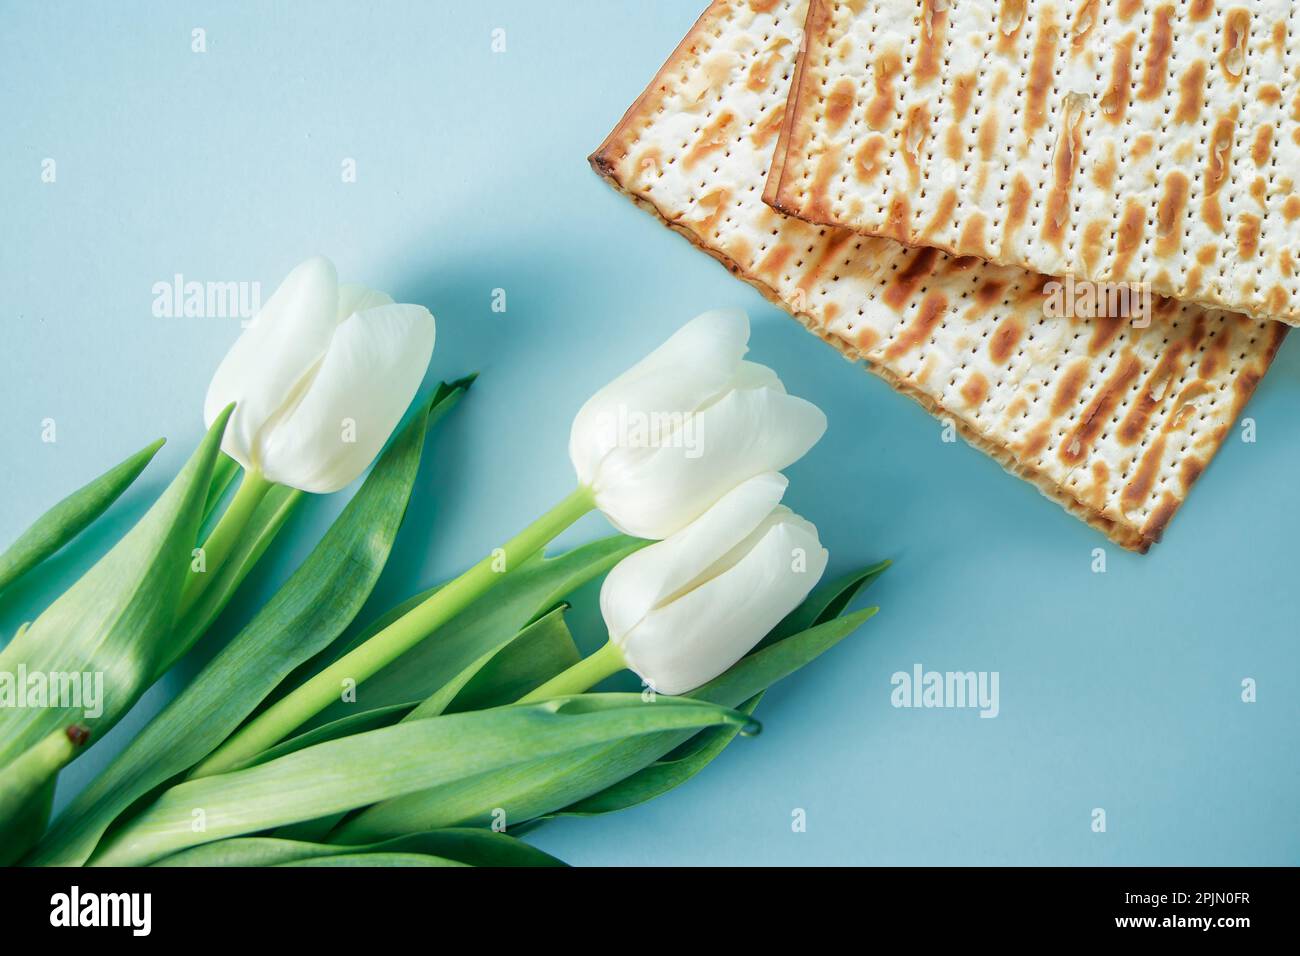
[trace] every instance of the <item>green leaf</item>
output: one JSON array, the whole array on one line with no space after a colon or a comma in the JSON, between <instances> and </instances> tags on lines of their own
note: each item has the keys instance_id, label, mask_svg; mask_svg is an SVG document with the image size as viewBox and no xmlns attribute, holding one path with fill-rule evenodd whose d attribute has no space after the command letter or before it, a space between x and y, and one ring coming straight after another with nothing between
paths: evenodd
<instances>
[{"instance_id":1,"label":"green leaf","mask_svg":"<svg viewBox=\"0 0 1300 956\"><path fill-rule=\"evenodd\" d=\"M0 775L0 866L12 865L37 841L49 817L57 774L74 756L90 735L85 726L75 725L54 732L13 760Z\"/></svg>"},{"instance_id":2,"label":"green leaf","mask_svg":"<svg viewBox=\"0 0 1300 956\"><path fill-rule=\"evenodd\" d=\"M336 720L298 735L264 752L243 766L261 763L327 740L396 723L400 720L427 719L444 713L483 709L515 702L526 693L577 661L579 654L564 620L565 605L561 605L525 628L501 646L491 649L423 702L388 705ZM338 823L343 814L293 824L277 832L277 836L298 840L323 839Z\"/></svg>"},{"instance_id":3,"label":"green leaf","mask_svg":"<svg viewBox=\"0 0 1300 956\"><path fill-rule=\"evenodd\" d=\"M359 733L394 725L415 708L416 701L402 704L389 705L356 713L294 736L261 753L238 768L267 762L311 746Z\"/></svg>"},{"instance_id":4,"label":"green leaf","mask_svg":"<svg viewBox=\"0 0 1300 956\"><path fill-rule=\"evenodd\" d=\"M159 439L53 506L22 534L0 557L0 591L56 552L98 518L140 475L164 443L164 439Z\"/></svg>"},{"instance_id":5,"label":"green leaf","mask_svg":"<svg viewBox=\"0 0 1300 956\"><path fill-rule=\"evenodd\" d=\"M214 466L204 510L204 521L205 529L233 482L235 477L241 470L239 464L232 458L224 453L219 454Z\"/></svg>"},{"instance_id":6,"label":"green leaf","mask_svg":"<svg viewBox=\"0 0 1300 956\"><path fill-rule=\"evenodd\" d=\"M159 677L190 647L205 633L228 604L239 587L270 545L305 494L297 489L276 485L271 488L251 516L234 548L198 601L176 625L177 638L174 651L161 665Z\"/></svg>"},{"instance_id":7,"label":"green leaf","mask_svg":"<svg viewBox=\"0 0 1300 956\"><path fill-rule=\"evenodd\" d=\"M524 629L501 646L489 651L424 701L385 705L349 715L299 734L265 751L236 769L266 762L313 745L356 733L391 725L405 719L426 719L447 712L461 712L512 703L536 686L568 667L578 659L578 652L563 617L564 606L560 606Z\"/></svg>"},{"instance_id":8,"label":"green leaf","mask_svg":"<svg viewBox=\"0 0 1300 956\"><path fill-rule=\"evenodd\" d=\"M65 675L58 680L59 705L52 699L40 707L27 696L28 706L0 706L0 766L48 735L75 722L84 722L101 736L127 711L156 677L160 663L171 653L172 627L182 584L187 574L214 463L230 409L226 410L214 423L192 457L159 500L119 542L0 653L0 700L4 699L6 680L16 686L18 675ZM104 699L87 702L82 694L91 694ZM65 678L75 677L76 693Z\"/></svg>"},{"instance_id":9,"label":"green leaf","mask_svg":"<svg viewBox=\"0 0 1300 956\"><path fill-rule=\"evenodd\" d=\"M404 853L375 853L371 854L344 854L312 858L278 865L288 867L442 867L448 866L459 867L466 865L442 858L424 854Z\"/></svg>"},{"instance_id":10,"label":"green leaf","mask_svg":"<svg viewBox=\"0 0 1300 956\"><path fill-rule=\"evenodd\" d=\"M427 427L454 406L466 387L460 383L440 386L383 453L362 486L307 559L254 618L65 810L34 854L33 861L49 865L79 865L87 859L107 827L134 802L202 759L226 738L286 674L333 641L346 628L369 595L388 557L405 513L417 472Z\"/></svg>"},{"instance_id":11,"label":"green leaf","mask_svg":"<svg viewBox=\"0 0 1300 956\"><path fill-rule=\"evenodd\" d=\"M568 605L562 604L526 627L487 660L449 704L445 711L452 713L483 709L515 702L531 691L576 663L581 657L564 617ZM410 719L417 719L424 716L418 707Z\"/></svg>"},{"instance_id":12,"label":"green leaf","mask_svg":"<svg viewBox=\"0 0 1300 956\"><path fill-rule=\"evenodd\" d=\"M421 853L465 865L480 867L564 867L563 861L508 835L479 829L464 828L442 830L410 835L370 845L341 847L336 845L261 837L237 837L189 849L157 861L153 866L177 867L212 866L266 866L283 865L315 858L357 854L373 863L373 854L396 853Z\"/></svg>"},{"instance_id":13,"label":"green leaf","mask_svg":"<svg viewBox=\"0 0 1300 956\"><path fill-rule=\"evenodd\" d=\"M564 618L565 605L560 605L521 631L502 645L487 652L415 708L405 719L425 719L442 714L482 709L513 703L533 689L578 661L580 656Z\"/></svg>"},{"instance_id":14,"label":"green leaf","mask_svg":"<svg viewBox=\"0 0 1300 956\"><path fill-rule=\"evenodd\" d=\"M667 755L634 774L604 789L557 812L555 816L591 816L613 812L646 802L679 786L698 773L723 751L739 733L739 728L725 727L703 731ZM762 697L759 693L738 707L739 712L751 715Z\"/></svg>"},{"instance_id":15,"label":"green leaf","mask_svg":"<svg viewBox=\"0 0 1300 956\"><path fill-rule=\"evenodd\" d=\"M551 558L534 558L512 571L492 591L488 599L477 602L391 664L376 673L357 689L358 702L369 708L428 698L489 651L501 646L525 626L550 610L576 589L604 573L624 557L649 542L617 534ZM345 650L358 645L405 609L422 602L436 587L408 600L349 642ZM307 726L316 726L340 718L357 705L339 702L317 715Z\"/></svg>"},{"instance_id":16,"label":"green leaf","mask_svg":"<svg viewBox=\"0 0 1300 956\"><path fill-rule=\"evenodd\" d=\"M564 862L549 854L504 833L468 828L450 828L421 834L410 835L372 846L368 850L387 849L410 849L432 853L476 867L566 867Z\"/></svg>"},{"instance_id":17,"label":"green leaf","mask_svg":"<svg viewBox=\"0 0 1300 956\"><path fill-rule=\"evenodd\" d=\"M494 809L504 810L510 827L566 807L601 791L649 765L689 739L694 732L654 735L593 747L557 759L544 757L473 777L464 777L431 789L395 798L365 809L340 826L329 839L344 843L368 843L402 834L462 825L482 825L491 821ZM693 699L735 708L783 677L799 669L849 634L877 611L873 608L838 618L788 638L744 658L723 675L684 698L658 697L658 702Z\"/></svg>"},{"instance_id":18,"label":"green leaf","mask_svg":"<svg viewBox=\"0 0 1300 956\"><path fill-rule=\"evenodd\" d=\"M170 788L125 827L110 834L92 860L92 865L137 865L149 863L187 847L336 813L546 756L569 755L603 743L672 730L690 731L729 724L749 725L751 718L726 708L682 698L662 698L650 704L634 694L576 696L413 721L328 742L247 769L194 779ZM203 812L204 827L199 833L193 824L196 807Z\"/></svg>"}]
</instances>

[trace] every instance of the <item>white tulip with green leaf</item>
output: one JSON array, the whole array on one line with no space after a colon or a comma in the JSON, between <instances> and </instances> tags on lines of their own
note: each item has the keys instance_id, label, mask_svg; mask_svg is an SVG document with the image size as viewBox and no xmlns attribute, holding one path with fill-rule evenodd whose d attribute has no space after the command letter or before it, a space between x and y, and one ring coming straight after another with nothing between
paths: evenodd
<instances>
[{"instance_id":1,"label":"white tulip with green leaf","mask_svg":"<svg viewBox=\"0 0 1300 956\"><path fill-rule=\"evenodd\" d=\"M435 319L423 305L396 304L387 294L356 285L340 285L332 262L319 255L305 261L290 272L227 353L211 380L204 406L204 418L209 424L225 409L234 405L221 448L245 470L235 497L204 546L204 578L192 578L185 600L192 603L244 534L246 523L273 485L321 494L336 492L358 478L387 441L422 383L434 348Z\"/></svg>"},{"instance_id":2,"label":"white tulip with green leaf","mask_svg":"<svg viewBox=\"0 0 1300 956\"><path fill-rule=\"evenodd\" d=\"M343 686L358 685L414 647L488 591L512 568L536 553L584 514L598 507L618 528L639 536L663 538L681 529L739 484L764 472L778 471L802 457L824 434L826 417L815 405L787 394L774 371L743 359L748 347L749 321L739 309L705 312L679 330L655 351L596 393L577 414L571 432L570 453L580 484L569 496L495 552L265 710L197 768L197 776L229 769L274 745L333 702ZM635 435L621 428L623 422L636 423Z\"/></svg>"},{"instance_id":3,"label":"white tulip with green leaf","mask_svg":"<svg viewBox=\"0 0 1300 956\"><path fill-rule=\"evenodd\" d=\"M329 260L315 257L292 271L219 366L204 405L210 431L189 464L135 529L0 653L0 675L17 667L109 671L114 687L103 718L90 721L80 710L0 711L0 861L58 865L546 865L558 862L511 836L482 829L504 808L513 825L559 814L603 814L653 798L695 775L739 734L757 730L751 715L766 687L806 664L860 626L876 609L846 613L854 596L885 569L882 563L816 589L828 558L812 525L780 505L787 482L778 472L808 451L826 428L820 409L787 393L773 370L747 361L748 319L739 311L706 312L592 397L573 421L569 450L580 485L561 503L462 575L411 597L361 629L351 629L382 573L411 500L428 428L456 404L473 377L438 386L388 442L422 380L434 343L434 322L427 310L357 286L340 286ZM111 725L212 623L305 494L336 491L360 476L378 454L373 470L311 554L247 624L46 828L55 778L88 739ZM0 557L0 588L8 589L107 509L148 463L155 443L54 507ZM601 605L610 640L584 661L564 619L569 596L604 574ZM621 534L548 558L544 546L594 508L631 537ZM626 666L662 695L583 693L602 677ZM207 827L192 828L192 809L204 807ZM243 481L222 510L240 466ZM348 700L339 690L370 681Z\"/></svg>"}]
</instances>

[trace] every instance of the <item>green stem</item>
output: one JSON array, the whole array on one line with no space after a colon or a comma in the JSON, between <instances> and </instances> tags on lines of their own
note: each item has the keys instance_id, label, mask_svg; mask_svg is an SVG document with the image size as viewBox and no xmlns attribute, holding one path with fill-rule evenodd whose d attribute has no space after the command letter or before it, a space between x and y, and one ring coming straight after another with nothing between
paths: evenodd
<instances>
[{"instance_id":1,"label":"green stem","mask_svg":"<svg viewBox=\"0 0 1300 956\"><path fill-rule=\"evenodd\" d=\"M275 744L339 698L345 680L362 683L468 607L529 556L537 552L595 506L591 490L581 486L561 502L488 557L440 589L423 602L282 698L226 741L191 773L192 778L222 772L252 757Z\"/></svg>"},{"instance_id":2,"label":"green stem","mask_svg":"<svg viewBox=\"0 0 1300 956\"><path fill-rule=\"evenodd\" d=\"M601 648L586 658L579 661L520 699L518 703L529 703L553 697L580 694L606 678L626 668L626 663L620 650L612 641L607 641Z\"/></svg>"},{"instance_id":3,"label":"green stem","mask_svg":"<svg viewBox=\"0 0 1300 956\"><path fill-rule=\"evenodd\" d=\"M203 545L204 559L204 573L191 572L182 594L177 619L182 619L193 607L234 549L253 514L273 485L259 471L246 471L234 497Z\"/></svg>"}]
</instances>

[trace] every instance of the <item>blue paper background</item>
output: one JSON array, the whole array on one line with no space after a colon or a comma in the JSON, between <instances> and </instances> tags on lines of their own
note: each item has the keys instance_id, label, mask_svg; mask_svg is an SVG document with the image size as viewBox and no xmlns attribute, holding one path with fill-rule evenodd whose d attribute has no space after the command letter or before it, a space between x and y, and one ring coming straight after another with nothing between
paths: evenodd
<instances>
[{"instance_id":1,"label":"blue paper background","mask_svg":"<svg viewBox=\"0 0 1300 956\"><path fill-rule=\"evenodd\" d=\"M1300 342L1289 342L1249 408L1259 441L1232 436L1161 544L1146 558L1125 553L968 446L942 443L937 422L805 332L759 296L601 183L583 162L693 22L705 0L518 2L0 4L0 323L0 541L6 542L52 502L159 434L172 439L153 467L99 526L35 576L36 590L0 599L0 632L10 634L137 518L198 439L205 383L239 328L237 319L155 319L152 284L172 279L262 281L264 296L301 257L325 251L345 276L430 306L440 323L430 382L478 369L483 376L461 409L438 430L400 544L367 614L463 567L568 491L567 426L584 397L703 308L739 304L753 316L752 354L828 412L828 437L793 469L788 502L820 525L835 574L887 555L898 562L871 595L884 609L865 629L764 699L762 736L738 742L703 775L669 796L615 817L547 823L534 842L574 863L1249 864L1300 862L1300 673L1297 631L1295 475L1300 471ZM889 675L917 663L936 670L999 671L1002 713L989 721L971 711L893 709ZM224 622L229 634L300 560L343 503L346 493L304 507ZM63 775L61 801L179 684L169 676L116 734ZM600 639L589 604L577 616L587 648ZM575 543L605 532L593 516L564 539ZM1092 808L1107 810L1107 833L1091 832ZM1241 702L1242 679L1258 681L1258 702ZM492 289L506 289L508 312L491 312ZM206 29L207 53L191 52L194 27ZM357 183L341 182L343 159L356 159ZM1091 572L1094 548L1106 549L1107 573ZM44 418L57 422L57 443L40 441ZM506 53L491 52L492 29L506 30ZM41 182L43 159L57 161L57 182ZM791 832L794 809L807 811L807 832Z\"/></svg>"}]
</instances>

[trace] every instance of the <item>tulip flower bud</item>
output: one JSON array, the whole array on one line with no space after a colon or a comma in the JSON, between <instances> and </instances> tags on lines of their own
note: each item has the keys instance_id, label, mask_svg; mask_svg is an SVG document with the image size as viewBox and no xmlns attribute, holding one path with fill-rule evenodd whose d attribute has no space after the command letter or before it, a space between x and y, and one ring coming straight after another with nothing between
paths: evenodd
<instances>
[{"instance_id":1,"label":"tulip flower bud","mask_svg":"<svg viewBox=\"0 0 1300 956\"><path fill-rule=\"evenodd\" d=\"M779 471L804 455L826 430L826 417L814 404L788 394L772 369L743 360L749 337L749 319L741 310L718 310L704 313L688 323L651 354L596 393L577 414L571 430L570 454L580 482L592 489L597 507L622 531L640 537L662 539L683 528L739 483L764 472Z\"/></svg>"},{"instance_id":2,"label":"tulip flower bud","mask_svg":"<svg viewBox=\"0 0 1300 956\"><path fill-rule=\"evenodd\" d=\"M624 663L660 694L681 694L707 683L739 660L808 595L823 574L829 557L811 523L778 504L787 486L785 477L769 472L743 482L682 530L625 558L606 577L599 600L611 640L621 651Z\"/></svg>"},{"instance_id":3,"label":"tulip flower bud","mask_svg":"<svg viewBox=\"0 0 1300 956\"><path fill-rule=\"evenodd\" d=\"M436 323L423 306L396 304L384 293L352 285L339 285L333 263L318 256L299 265L289 274L232 347L214 375L206 397L204 415L209 425L231 402L237 403L224 437L222 449L250 471L259 472L269 481L315 493L333 493L358 477L384 445L422 383L433 349Z\"/></svg>"}]
</instances>

